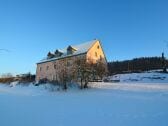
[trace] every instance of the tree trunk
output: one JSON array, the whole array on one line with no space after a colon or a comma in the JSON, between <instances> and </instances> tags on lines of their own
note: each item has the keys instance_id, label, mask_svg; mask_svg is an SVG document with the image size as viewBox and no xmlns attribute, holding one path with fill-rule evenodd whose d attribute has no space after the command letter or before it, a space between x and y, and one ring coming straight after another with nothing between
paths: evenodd
<instances>
[{"instance_id":1,"label":"tree trunk","mask_svg":"<svg viewBox=\"0 0 168 126\"><path fill-rule=\"evenodd\" d=\"M67 85L65 81L64 86L64 90L67 90Z\"/></svg>"},{"instance_id":2,"label":"tree trunk","mask_svg":"<svg viewBox=\"0 0 168 126\"><path fill-rule=\"evenodd\" d=\"M88 88L88 81L85 80L84 88Z\"/></svg>"},{"instance_id":3,"label":"tree trunk","mask_svg":"<svg viewBox=\"0 0 168 126\"><path fill-rule=\"evenodd\" d=\"M83 89L83 79L81 79L81 87L79 88Z\"/></svg>"},{"instance_id":4,"label":"tree trunk","mask_svg":"<svg viewBox=\"0 0 168 126\"><path fill-rule=\"evenodd\" d=\"M167 70L166 65L163 69L163 72L166 73L167 73Z\"/></svg>"}]
</instances>

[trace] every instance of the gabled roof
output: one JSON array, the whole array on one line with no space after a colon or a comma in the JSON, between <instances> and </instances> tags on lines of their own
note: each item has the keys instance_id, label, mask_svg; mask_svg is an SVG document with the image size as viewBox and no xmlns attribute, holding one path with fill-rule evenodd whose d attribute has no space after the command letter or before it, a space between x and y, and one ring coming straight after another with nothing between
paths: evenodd
<instances>
[{"instance_id":1,"label":"gabled roof","mask_svg":"<svg viewBox=\"0 0 168 126\"><path fill-rule=\"evenodd\" d=\"M48 59L47 57L37 63L38 64L51 61L56 60L63 58L64 58L77 55L84 54L88 52L88 51L93 45L96 41L99 41L97 40L91 40L93 41L89 41L78 45L71 45L72 49L73 48L77 50L72 54L67 54L67 47L63 49L59 49L59 51L63 53L60 57L56 57Z\"/></svg>"}]
</instances>

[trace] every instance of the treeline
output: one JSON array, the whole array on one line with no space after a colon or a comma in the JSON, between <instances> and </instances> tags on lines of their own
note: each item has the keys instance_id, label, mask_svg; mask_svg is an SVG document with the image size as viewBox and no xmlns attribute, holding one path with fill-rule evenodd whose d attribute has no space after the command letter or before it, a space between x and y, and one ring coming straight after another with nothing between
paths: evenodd
<instances>
[{"instance_id":1,"label":"treeline","mask_svg":"<svg viewBox=\"0 0 168 126\"><path fill-rule=\"evenodd\" d=\"M110 75L118 73L131 72L136 72L145 71L157 69L162 69L164 65L168 66L168 61L167 59L163 59L163 57L143 57L141 58L137 58L130 60L120 61L110 62L108 63L108 67L109 73Z\"/></svg>"},{"instance_id":2,"label":"treeline","mask_svg":"<svg viewBox=\"0 0 168 126\"><path fill-rule=\"evenodd\" d=\"M22 74L14 76L10 73L7 73L0 76L0 83L9 83L10 85L11 82L18 81L20 83L25 83L34 82L35 80L35 75L34 75L30 73Z\"/></svg>"}]
</instances>

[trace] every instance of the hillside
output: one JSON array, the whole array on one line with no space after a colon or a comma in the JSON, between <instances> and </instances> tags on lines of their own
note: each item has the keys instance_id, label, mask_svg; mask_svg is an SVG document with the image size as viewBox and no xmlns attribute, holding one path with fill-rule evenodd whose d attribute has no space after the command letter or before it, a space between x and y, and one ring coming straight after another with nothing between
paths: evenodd
<instances>
[{"instance_id":1,"label":"hillside","mask_svg":"<svg viewBox=\"0 0 168 126\"><path fill-rule=\"evenodd\" d=\"M121 83L161 83L168 84L168 73L163 73L159 72L162 70L151 70L153 71L149 71L138 73L133 73L121 74L117 74L109 77L107 78L113 82L117 80Z\"/></svg>"}]
</instances>

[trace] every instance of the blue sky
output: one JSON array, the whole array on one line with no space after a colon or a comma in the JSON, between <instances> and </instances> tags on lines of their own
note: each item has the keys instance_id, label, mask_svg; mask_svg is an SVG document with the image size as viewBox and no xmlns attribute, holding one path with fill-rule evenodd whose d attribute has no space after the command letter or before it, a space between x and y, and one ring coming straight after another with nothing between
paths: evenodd
<instances>
[{"instance_id":1,"label":"blue sky","mask_svg":"<svg viewBox=\"0 0 168 126\"><path fill-rule=\"evenodd\" d=\"M65 47L71 44L77 44L97 38L100 39L104 48L108 61L131 59L136 57L153 56L159 56L163 50L168 58L168 50L164 41L168 41L168 1L164 0L0 0L0 49L7 49L11 52L0 51L0 74L10 72L14 74L29 72L35 73L36 66L36 62L45 57L48 51Z\"/></svg>"}]
</instances>

